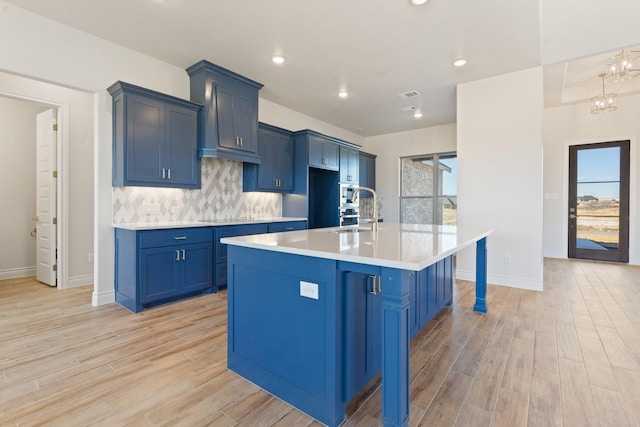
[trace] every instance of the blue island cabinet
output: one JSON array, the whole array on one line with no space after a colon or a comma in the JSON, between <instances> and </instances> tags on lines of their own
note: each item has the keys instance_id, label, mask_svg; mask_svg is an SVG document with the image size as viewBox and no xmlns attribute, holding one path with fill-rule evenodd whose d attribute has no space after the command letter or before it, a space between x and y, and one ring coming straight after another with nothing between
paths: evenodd
<instances>
[{"instance_id":1,"label":"blue island cabinet","mask_svg":"<svg viewBox=\"0 0 640 427\"><path fill-rule=\"evenodd\" d=\"M212 289L212 230L208 227L152 230L132 230L116 228L115 237L115 253L116 259L115 282L116 302L136 313L146 307L202 293L210 293Z\"/></svg>"},{"instance_id":2,"label":"blue island cabinet","mask_svg":"<svg viewBox=\"0 0 640 427\"><path fill-rule=\"evenodd\" d=\"M445 306L451 305L453 278L452 256L447 257L418 272L393 269L358 263L302 256L230 245L228 249L229 258L229 303L228 368L327 425L336 427L344 420L347 403L386 366L391 370L408 358L408 340L406 348L399 342L390 353L383 353L385 317L387 329L404 329L411 338L421 329ZM387 384L400 401L408 402L408 384ZM403 297L383 298L384 286L397 288ZM402 418L401 414L386 413L387 421ZM404 312L409 321L404 325L402 318L397 312ZM403 411L399 403L395 408L408 415L408 407ZM395 336L387 331L386 337Z\"/></svg>"},{"instance_id":3,"label":"blue island cabinet","mask_svg":"<svg viewBox=\"0 0 640 427\"><path fill-rule=\"evenodd\" d=\"M196 189L201 187L200 160L197 155L198 143L198 119L202 106L191 102L122 82L117 82L108 89L113 98L113 165L112 186L137 186L183 188Z\"/></svg>"}]
</instances>

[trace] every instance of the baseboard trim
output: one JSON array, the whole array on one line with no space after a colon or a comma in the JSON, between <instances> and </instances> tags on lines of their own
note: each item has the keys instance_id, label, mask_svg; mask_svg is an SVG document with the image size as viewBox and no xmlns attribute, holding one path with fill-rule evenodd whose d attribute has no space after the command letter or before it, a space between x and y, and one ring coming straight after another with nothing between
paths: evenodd
<instances>
[{"instance_id":1,"label":"baseboard trim","mask_svg":"<svg viewBox=\"0 0 640 427\"><path fill-rule=\"evenodd\" d=\"M94 283L94 278L93 274L89 274L87 275L77 276L69 278L67 287L74 287L81 286L90 285Z\"/></svg>"},{"instance_id":2,"label":"baseboard trim","mask_svg":"<svg viewBox=\"0 0 640 427\"><path fill-rule=\"evenodd\" d=\"M1 270L0 271L0 280L34 276L36 275L36 266L26 267Z\"/></svg>"},{"instance_id":3,"label":"baseboard trim","mask_svg":"<svg viewBox=\"0 0 640 427\"><path fill-rule=\"evenodd\" d=\"M490 284L505 286L521 289L540 291L543 291L543 283L541 279L540 281L510 276L487 274L487 282ZM475 271L469 271L456 269L456 279L471 281L475 282L476 278L475 275Z\"/></svg>"},{"instance_id":4,"label":"baseboard trim","mask_svg":"<svg viewBox=\"0 0 640 427\"><path fill-rule=\"evenodd\" d=\"M95 290L92 294L92 306L98 306L103 305L115 302L115 290L111 291L96 293Z\"/></svg>"}]
</instances>

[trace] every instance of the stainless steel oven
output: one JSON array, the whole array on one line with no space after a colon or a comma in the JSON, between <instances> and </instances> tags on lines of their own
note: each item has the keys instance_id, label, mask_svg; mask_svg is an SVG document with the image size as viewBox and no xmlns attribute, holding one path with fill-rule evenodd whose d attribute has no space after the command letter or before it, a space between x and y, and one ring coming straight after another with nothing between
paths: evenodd
<instances>
[{"instance_id":1,"label":"stainless steel oven","mask_svg":"<svg viewBox=\"0 0 640 427\"><path fill-rule=\"evenodd\" d=\"M354 190L358 187L351 184L340 184L340 202L338 207L339 211L339 226L354 225L359 225L359 203L355 202L355 204L352 199Z\"/></svg>"}]
</instances>

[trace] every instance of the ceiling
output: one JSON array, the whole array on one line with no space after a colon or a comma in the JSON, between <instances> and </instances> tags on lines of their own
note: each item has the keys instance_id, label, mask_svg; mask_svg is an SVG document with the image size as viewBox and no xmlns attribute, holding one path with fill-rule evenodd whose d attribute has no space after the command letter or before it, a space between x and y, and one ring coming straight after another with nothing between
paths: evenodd
<instances>
[{"instance_id":1,"label":"ceiling","mask_svg":"<svg viewBox=\"0 0 640 427\"><path fill-rule=\"evenodd\" d=\"M260 97L363 136L384 134L456 122L456 84L542 65L540 11L540 0L431 0L421 6L413 6L406 0L325 0L321 1L283 0L256 1L246 0L7 0L7 2L183 68L205 59L264 84ZM586 62L573 68L562 62L545 69L545 101L552 105L565 101L564 87L570 75L574 86L583 87L582 92L598 90L597 72L584 71L586 66L600 67L597 62ZM419 120L400 108L414 106L424 114ZM283 55L287 61L281 65L272 64L271 57L275 54ZM421 95L403 100L399 93L415 90ZM468 64L458 69L451 63L462 56ZM340 89L350 92L346 100L338 97ZM578 99L580 90L574 90L574 101Z\"/></svg>"}]
</instances>

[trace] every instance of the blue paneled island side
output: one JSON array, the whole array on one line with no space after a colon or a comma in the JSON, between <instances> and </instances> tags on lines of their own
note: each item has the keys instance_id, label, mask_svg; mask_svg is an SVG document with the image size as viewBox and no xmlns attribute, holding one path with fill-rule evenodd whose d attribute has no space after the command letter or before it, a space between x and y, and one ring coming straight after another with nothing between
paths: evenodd
<instances>
[{"instance_id":1,"label":"blue paneled island side","mask_svg":"<svg viewBox=\"0 0 640 427\"><path fill-rule=\"evenodd\" d=\"M444 307L452 304L453 256L460 249L476 244L476 312L486 312L486 238L492 230L474 230L451 226L381 223L376 234L367 228L328 228L227 238L221 240L228 245L228 368L327 425L336 427L344 420L346 404L375 376L382 370L382 415L384 426L406 426L409 419L409 340Z\"/></svg>"}]
</instances>

